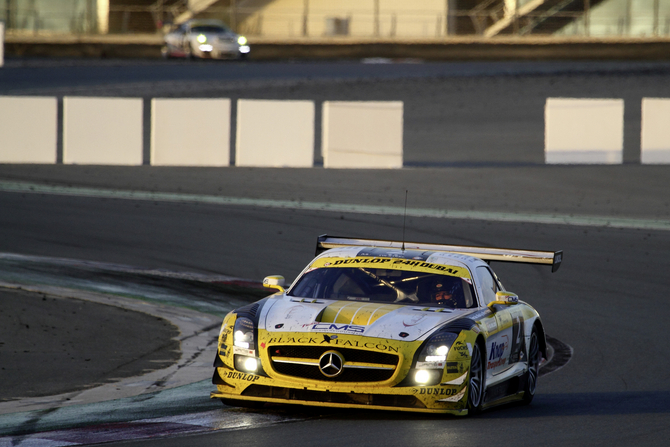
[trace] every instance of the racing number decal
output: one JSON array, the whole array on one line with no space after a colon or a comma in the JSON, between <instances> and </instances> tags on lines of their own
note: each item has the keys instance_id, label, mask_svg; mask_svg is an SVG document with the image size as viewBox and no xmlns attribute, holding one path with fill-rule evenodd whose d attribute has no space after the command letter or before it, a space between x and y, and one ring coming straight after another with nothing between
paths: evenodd
<instances>
[{"instance_id":1,"label":"racing number decal","mask_svg":"<svg viewBox=\"0 0 670 447\"><path fill-rule=\"evenodd\" d=\"M521 353L525 351L524 322L523 315L519 312L513 312L508 308L498 310L495 315L495 319L498 326L498 332L489 336L487 348L487 372L491 375L496 375L505 371L515 363L521 361Z\"/></svg>"}]
</instances>

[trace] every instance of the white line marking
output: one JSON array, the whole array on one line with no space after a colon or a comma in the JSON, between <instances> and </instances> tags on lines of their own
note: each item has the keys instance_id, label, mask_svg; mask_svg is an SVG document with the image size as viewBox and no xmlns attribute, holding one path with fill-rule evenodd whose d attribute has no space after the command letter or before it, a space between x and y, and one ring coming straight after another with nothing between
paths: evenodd
<instances>
[{"instance_id":1,"label":"white line marking","mask_svg":"<svg viewBox=\"0 0 670 447\"><path fill-rule=\"evenodd\" d=\"M53 194L71 196L149 201L199 203L219 205L247 206L286 209L348 213L402 216L405 212L403 207L382 206L334 203L262 199L174 193L118 190L95 188L54 186L15 182L0 182L0 192ZM592 216L554 215L530 213L516 213L448 210L419 208L407 208L406 216L417 217L475 220L505 222L549 224L561 225L655 230L670 231L670 220L625 218L609 216Z\"/></svg>"}]
</instances>

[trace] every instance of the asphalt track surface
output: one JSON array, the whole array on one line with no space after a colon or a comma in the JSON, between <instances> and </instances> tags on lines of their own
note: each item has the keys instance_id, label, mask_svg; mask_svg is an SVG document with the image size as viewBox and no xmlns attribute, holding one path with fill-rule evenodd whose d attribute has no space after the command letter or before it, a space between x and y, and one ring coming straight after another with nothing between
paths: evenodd
<instances>
[{"instance_id":1,"label":"asphalt track surface","mask_svg":"<svg viewBox=\"0 0 670 447\"><path fill-rule=\"evenodd\" d=\"M407 116L417 109L406 106L406 156L415 161L435 159L438 168L414 167L396 171L329 171L317 168L311 170L104 168L73 166L0 166L0 180L87 187L294 201L295 207L211 204L196 200L140 200L39 193L0 192L0 252L52 256L259 279L268 274L282 274L292 279L312 256L316 236L322 233L396 239L402 235L402 215L327 210L329 204L402 205L405 189L410 191L408 207L484 212L476 218L407 217L407 240L536 249L563 249L566 257L560 270L553 274L541 267L494 265L506 286L539 310L548 333L575 348L573 358L565 367L542 378L534 404L497 409L469 419L358 411L314 411L306 420L177 438L125 443L141 445L277 445L278 440L295 445L573 445L667 445L670 417L670 368L666 334L670 232L661 228L670 221L669 167L635 165L635 135L626 135L625 166L541 166L542 145L532 124L543 120L522 106L532 103L539 114L549 87L583 97L604 94L627 98L626 130L636 127L628 102L638 105L641 96L668 97L666 68L623 65L584 70L533 74L444 76L438 78L360 79L299 83L292 86L237 87L234 94L291 97L340 92L339 100L360 93L363 99L400 99L435 93L435 103L420 113L440 120L422 127ZM467 115L456 135L456 146L470 138L472 159L458 165L459 156L429 145L433 138L452 145L441 124L450 125L446 105L438 100L459 93L464 101L461 115ZM579 216L629 219L639 223L638 228L570 220ZM523 88L524 94L508 107L522 115L520 124L494 105L506 103ZM564 223L538 223L527 216L540 214L563 218ZM3 94L34 94L2 83ZM323 204L322 209L300 209L305 200ZM517 215L517 221L500 221L501 212ZM193 89L204 94L211 85L195 83ZM37 86L30 90L46 94L62 94ZM75 89L76 78L65 89ZM509 144L515 133L518 144Z\"/></svg>"}]
</instances>

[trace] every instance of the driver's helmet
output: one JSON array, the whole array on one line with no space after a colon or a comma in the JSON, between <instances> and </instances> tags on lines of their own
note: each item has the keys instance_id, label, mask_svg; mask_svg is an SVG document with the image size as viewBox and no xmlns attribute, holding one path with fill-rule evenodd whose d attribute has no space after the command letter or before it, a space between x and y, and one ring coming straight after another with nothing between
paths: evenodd
<instances>
[{"instance_id":1,"label":"driver's helmet","mask_svg":"<svg viewBox=\"0 0 670 447\"><path fill-rule=\"evenodd\" d=\"M457 307L457 296L460 289L460 279L455 277L454 278L444 277L434 282L431 292L431 301L441 306L452 308L452 309Z\"/></svg>"}]
</instances>

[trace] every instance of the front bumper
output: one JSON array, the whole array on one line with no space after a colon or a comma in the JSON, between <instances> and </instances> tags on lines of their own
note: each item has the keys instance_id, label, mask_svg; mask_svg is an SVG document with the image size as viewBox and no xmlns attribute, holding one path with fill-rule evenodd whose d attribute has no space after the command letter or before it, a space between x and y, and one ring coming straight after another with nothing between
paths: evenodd
<instances>
[{"instance_id":1,"label":"front bumper","mask_svg":"<svg viewBox=\"0 0 670 447\"><path fill-rule=\"evenodd\" d=\"M211 398L253 401L268 403L302 405L309 406L343 408L361 408L366 409L451 414L461 416L469 414L466 408L429 408L414 396L386 394L342 393L304 389L273 387L253 386L253 395L239 395L219 390L210 394Z\"/></svg>"},{"instance_id":2,"label":"front bumper","mask_svg":"<svg viewBox=\"0 0 670 447\"><path fill-rule=\"evenodd\" d=\"M291 376L277 372L277 361L270 353L278 348L292 347L298 350L308 347L315 349L323 344L321 340L308 334L268 333L259 329L258 351L243 351L232 347L232 331L223 330L220 338L213 380L218 389L211 393L211 398L326 407L355 408L467 415L467 389L470 359L455 351L447 357L446 365L442 371L435 371L436 380L428 385L418 385L411 380L415 371L412 367L415 351L421 347L421 342L405 342L341 334L330 344L323 346L323 350L339 350L351 359L351 352L355 347L363 356L367 352L373 357L381 352L387 354L392 351L398 359L395 369L390 377L380 381L339 381L335 379ZM245 354L256 357L261 365L256 373L245 372L235 368L235 357ZM474 343L474 334L464 331L457 341L466 342L471 336ZM360 365L366 366L364 362L351 362Z\"/></svg>"},{"instance_id":3,"label":"front bumper","mask_svg":"<svg viewBox=\"0 0 670 447\"><path fill-rule=\"evenodd\" d=\"M203 58L213 58L217 59L230 58L239 58L246 57L250 52L250 48L247 44L242 46L235 43L205 43L203 44L197 44L194 51L195 56Z\"/></svg>"}]
</instances>

